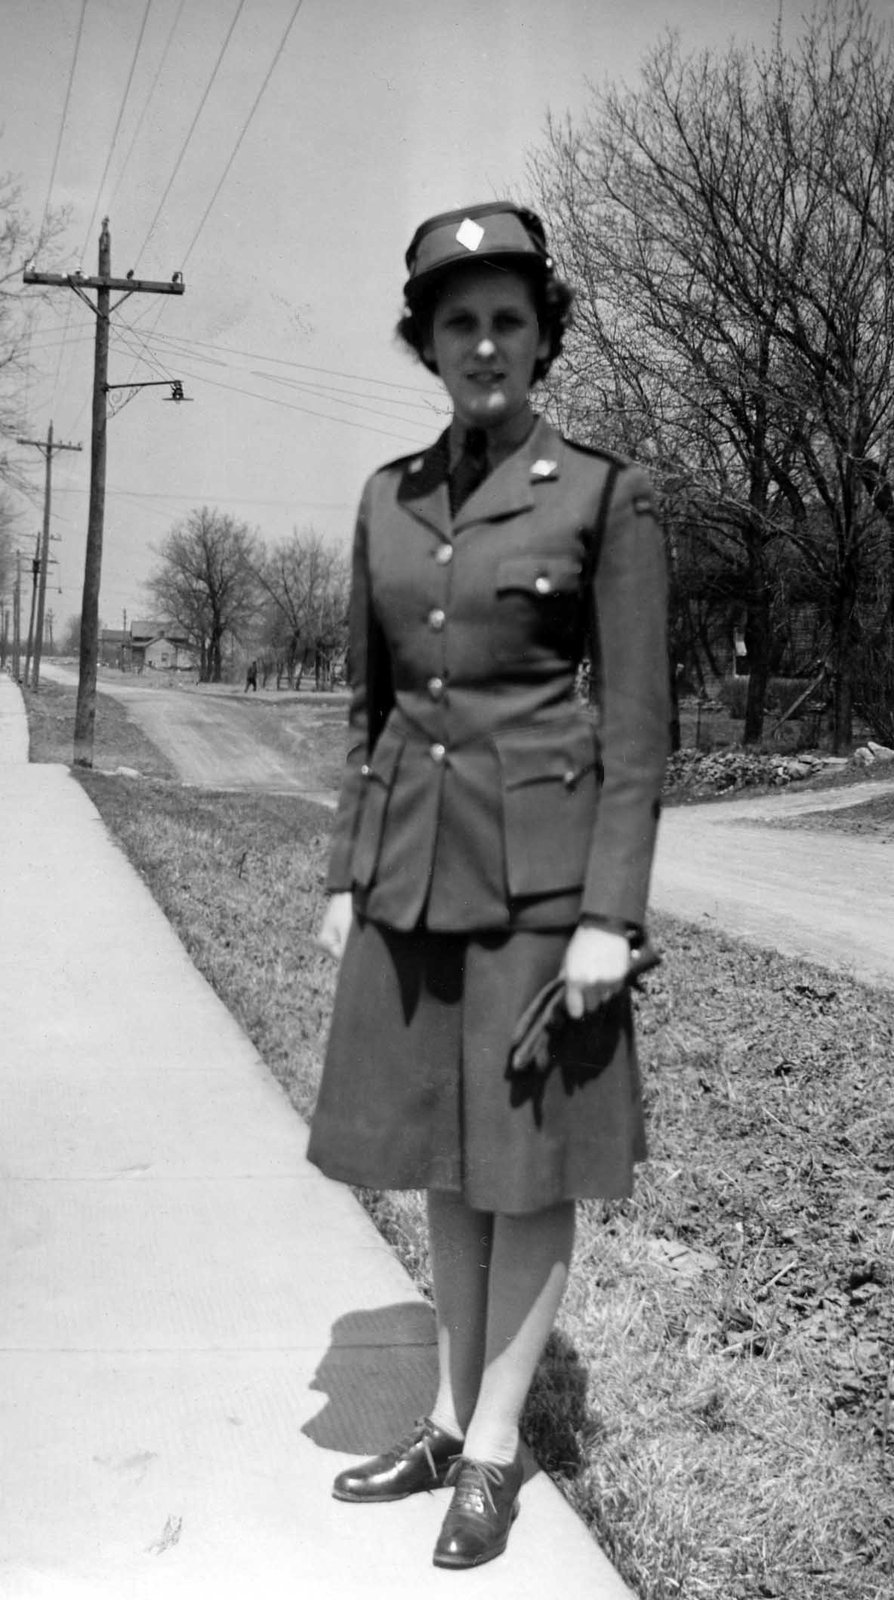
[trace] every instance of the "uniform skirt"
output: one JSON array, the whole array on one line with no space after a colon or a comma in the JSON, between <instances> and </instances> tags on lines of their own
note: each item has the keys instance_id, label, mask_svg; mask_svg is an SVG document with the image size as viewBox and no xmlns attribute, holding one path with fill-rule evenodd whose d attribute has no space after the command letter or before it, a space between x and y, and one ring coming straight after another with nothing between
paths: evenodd
<instances>
[{"instance_id":1,"label":"uniform skirt","mask_svg":"<svg viewBox=\"0 0 894 1600\"><path fill-rule=\"evenodd\" d=\"M473 1208L510 1214L535 1211L570 1198L629 1196L635 1162L645 1157L644 1125L629 994L620 994L581 1023L571 1024L557 1034L547 1067L510 1075L508 1059L513 1026L536 993L558 973L571 930L457 934L394 931L373 922L355 920L341 965L321 1085L312 1122L308 1158L333 1179L376 1189L438 1189L460 1193Z\"/></svg>"}]
</instances>

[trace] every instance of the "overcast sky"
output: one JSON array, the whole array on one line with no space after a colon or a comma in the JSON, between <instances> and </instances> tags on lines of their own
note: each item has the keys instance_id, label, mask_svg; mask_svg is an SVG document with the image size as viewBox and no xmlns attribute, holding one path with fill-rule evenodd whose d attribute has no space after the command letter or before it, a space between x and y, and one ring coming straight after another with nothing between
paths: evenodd
<instances>
[{"instance_id":1,"label":"overcast sky","mask_svg":"<svg viewBox=\"0 0 894 1600\"><path fill-rule=\"evenodd\" d=\"M643 54L670 24L688 49L723 48L731 39L769 45L781 0L300 0L241 0L0 0L0 170L18 175L24 204L36 222L47 204L70 208L61 269L96 274L100 219L110 215L113 272L163 280L183 270L184 297L133 295L114 317L109 381L181 378L191 404L164 403L165 388L145 388L110 421L101 616L109 627L147 613L141 585L169 528L192 508L206 503L247 522L272 543L308 527L347 543L363 479L376 465L432 439L444 415L437 385L393 343L392 328L400 309L404 250L417 223L434 212L506 194L524 198L526 159L543 141L547 113L580 115L595 84L610 78L635 82ZM84 444L82 455L61 452L54 463L54 569L47 598L58 626L80 609L87 508L94 317L70 289L60 288L34 310L27 433L43 439L52 418L57 439ZM29 548L41 520L42 456L22 449L34 469L35 501L23 502L17 540ZM786 33L795 31L803 4L782 0Z\"/></svg>"}]
</instances>

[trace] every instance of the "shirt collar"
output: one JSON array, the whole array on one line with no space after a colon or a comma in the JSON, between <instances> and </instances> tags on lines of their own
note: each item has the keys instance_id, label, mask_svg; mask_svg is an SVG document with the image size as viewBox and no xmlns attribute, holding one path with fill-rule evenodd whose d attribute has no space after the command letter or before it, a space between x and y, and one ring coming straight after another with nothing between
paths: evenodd
<instances>
[{"instance_id":1,"label":"shirt collar","mask_svg":"<svg viewBox=\"0 0 894 1600\"><path fill-rule=\"evenodd\" d=\"M502 429L487 430L488 444L487 458L489 470L493 470L519 449L532 432L539 419L527 405ZM467 428L454 417L448 431L448 464L450 472L455 468L463 452Z\"/></svg>"}]
</instances>

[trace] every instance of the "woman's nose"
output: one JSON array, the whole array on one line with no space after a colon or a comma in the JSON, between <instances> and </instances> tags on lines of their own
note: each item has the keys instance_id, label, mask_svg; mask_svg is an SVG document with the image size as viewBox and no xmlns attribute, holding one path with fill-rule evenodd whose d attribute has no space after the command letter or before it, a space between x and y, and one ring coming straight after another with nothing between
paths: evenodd
<instances>
[{"instance_id":1,"label":"woman's nose","mask_svg":"<svg viewBox=\"0 0 894 1600\"><path fill-rule=\"evenodd\" d=\"M477 347L477 354L483 358L488 359L495 354L495 346L493 341L489 335L484 335L479 341Z\"/></svg>"}]
</instances>

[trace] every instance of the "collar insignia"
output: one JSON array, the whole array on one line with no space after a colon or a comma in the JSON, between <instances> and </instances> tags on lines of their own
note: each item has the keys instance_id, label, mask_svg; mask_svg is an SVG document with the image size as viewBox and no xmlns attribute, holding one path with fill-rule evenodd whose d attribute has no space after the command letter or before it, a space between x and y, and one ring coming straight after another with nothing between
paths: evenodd
<instances>
[{"instance_id":1,"label":"collar insignia","mask_svg":"<svg viewBox=\"0 0 894 1600\"><path fill-rule=\"evenodd\" d=\"M415 474L421 471L424 465L425 457L420 455L412 460L408 465L407 469L409 473Z\"/></svg>"},{"instance_id":2,"label":"collar insignia","mask_svg":"<svg viewBox=\"0 0 894 1600\"><path fill-rule=\"evenodd\" d=\"M531 464L530 471L530 477L538 479L546 479L554 477L557 471L557 462L553 460L540 458Z\"/></svg>"}]
</instances>

